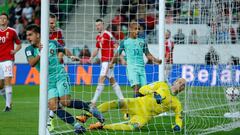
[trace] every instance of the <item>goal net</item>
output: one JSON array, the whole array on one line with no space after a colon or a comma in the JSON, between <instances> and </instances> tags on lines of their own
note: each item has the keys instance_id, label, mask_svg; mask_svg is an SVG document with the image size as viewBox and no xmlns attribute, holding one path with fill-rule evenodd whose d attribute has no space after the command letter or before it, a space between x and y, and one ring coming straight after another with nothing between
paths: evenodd
<instances>
[{"instance_id":1,"label":"goal net","mask_svg":"<svg viewBox=\"0 0 240 135\"><path fill-rule=\"evenodd\" d=\"M230 130L236 128L240 125L240 121L239 117L223 117L227 113L235 113L239 111L239 101L230 102L226 98L225 90L230 87L239 88L239 82L240 73L239 62L239 35L240 31L239 24L239 1L233 0L165 0L165 11L159 11L159 0L79 0L57 1L50 1L50 12L54 14L58 17L58 25L63 30L64 40L67 48L71 50L73 54L81 58L81 62L73 63L68 58L64 59L66 69L69 73L72 92L72 98L87 101L91 101L95 93L101 68L101 53L96 57L91 65L88 61L90 56L86 50L89 50L91 54L96 47L96 36L98 33L95 27L95 20L102 17L106 29L111 32L116 42L119 42L128 36L129 31L128 27L131 22L135 21L140 24L139 37L143 38L148 44L149 50L155 57L159 57L159 38L164 38L166 50L165 51L165 79L170 86L177 78L182 77L187 80L187 86L184 93L178 96L182 104L183 110L183 128L180 132L183 134L206 134L216 132L223 130ZM159 115L154 118L140 130L128 131L92 130L88 130L86 134L176 134L171 127L175 122L175 115L172 111ZM126 66L120 59L114 68L115 78L121 89L125 98L133 98L133 89L130 87L126 71ZM106 80L104 89L97 101L97 105L110 100L118 99L108 80ZM158 80L159 73L158 66L144 58L146 65L147 84ZM120 111L116 109L105 113L106 124L115 123L127 123ZM54 129L50 134L61 134L73 132L73 127L64 123L55 116L54 121ZM159 29L159 15L163 12L165 15L165 28L164 26L165 37L158 37ZM81 115L85 111L65 108L73 115L76 116ZM94 119L89 119L83 126L87 128L90 124L97 121Z\"/></svg>"}]
</instances>

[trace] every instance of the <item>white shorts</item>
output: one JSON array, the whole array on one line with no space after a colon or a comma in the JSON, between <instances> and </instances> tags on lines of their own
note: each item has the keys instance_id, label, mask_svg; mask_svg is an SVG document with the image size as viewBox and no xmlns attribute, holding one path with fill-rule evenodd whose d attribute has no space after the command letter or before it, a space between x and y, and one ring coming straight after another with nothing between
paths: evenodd
<instances>
[{"instance_id":1,"label":"white shorts","mask_svg":"<svg viewBox=\"0 0 240 135\"><path fill-rule=\"evenodd\" d=\"M113 70L114 72L113 67L111 70L109 67L109 62L103 62L102 61L101 66L100 76L108 76L106 77L110 78L114 77L114 73Z\"/></svg>"},{"instance_id":2,"label":"white shorts","mask_svg":"<svg viewBox=\"0 0 240 135\"><path fill-rule=\"evenodd\" d=\"M5 78L6 77L13 77L13 61L3 61L5 62L0 62L0 78L1 80Z\"/></svg>"}]
</instances>

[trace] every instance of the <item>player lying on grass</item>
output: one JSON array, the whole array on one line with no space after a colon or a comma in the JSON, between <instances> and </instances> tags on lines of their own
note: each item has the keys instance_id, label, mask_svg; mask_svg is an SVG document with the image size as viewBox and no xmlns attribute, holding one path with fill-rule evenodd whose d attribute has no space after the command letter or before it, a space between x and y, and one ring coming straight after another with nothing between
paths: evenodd
<instances>
[{"instance_id":1,"label":"player lying on grass","mask_svg":"<svg viewBox=\"0 0 240 135\"><path fill-rule=\"evenodd\" d=\"M78 123L72 115L59 106L59 104L68 108L83 109L89 112L100 121L104 123L104 119L101 113L95 108L91 108L88 103L81 101L76 99L72 100L70 94L71 91L70 86L69 77L66 71L65 70L64 65L59 62L58 56L58 52L60 51L67 56L73 60L78 60L78 58L72 55L72 54L69 50L58 45L59 44L55 41L49 41L49 52L48 56L49 62L48 72L49 70L48 79L48 105L49 109L53 111L60 119L69 124L74 126L75 132L78 133L82 133L86 131L86 129ZM26 56L29 64L33 67L35 67L39 72L40 70L40 53L42 46L40 42L40 28L36 25L28 25L26 29L27 40L32 44L26 48L25 51Z\"/></svg>"},{"instance_id":2,"label":"player lying on grass","mask_svg":"<svg viewBox=\"0 0 240 135\"><path fill-rule=\"evenodd\" d=\"M106 102L98 106L99 111L104 113L105 112L109 111L111 109L120 109L123 114L128 113L130 117L130 120L125 124L121 123L109 124L104 125L104 123L97 122L96 124L91 124L89 128L92 129L102 129L100 128L111 130L133 130L140 129L145 125L155 116L161 113L166 112L171 110L176 113L175 114L175 124L172 125L173 130L176 131L180 131L183 125L182 122L182 115L181 117L182 109L181 103L179 100L176 96L178 93L182 92L185 88L185 86L186 80L182 78L178 78L174 83L172 87L170 88L167 83L163 82L157 82L141 87L139 92L143 95L145 95L143 97L133 98L126 98L121 102L117 100ZM83 115L80 120L84 120L81 122L85 122L88 117L86 116L88 115Z\"/></svg>"}]
</instances>

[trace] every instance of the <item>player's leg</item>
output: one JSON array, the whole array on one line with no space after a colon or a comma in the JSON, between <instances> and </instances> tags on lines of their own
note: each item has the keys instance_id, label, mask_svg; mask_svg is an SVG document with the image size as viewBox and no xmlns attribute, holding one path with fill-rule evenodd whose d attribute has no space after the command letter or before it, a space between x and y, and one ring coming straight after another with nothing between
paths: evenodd
<instances>
[{"instance_id":1,"label":"player's leg","mask_svg":"<svg viewBox=\"0 0 240 135\"><path fill-rule=\"evenodd\" d=\"M111 100L113 101L109 101L105 102L98 106L98 110L103 113L104 113L112 109L121 109L126 103L125 102L127 101L123 100L124 101L116 100Z\"/></svg>"},{"instance_id":2,"label":"player's leg","mask_svg":"<svg viewBox=\"0 0 240 135\"><path fill-rule=\"evenodd\" d=\"M142 86L147 85L147 80L146 75L145 68L141 68L143 69L140 69L139 75L140 83L138 90L139 92L139 90ZM139 96L143 96L143 95L139 93Z\"/></svg>"},{"instance_id":3,"label":"player's leg","mask_svg":"<svg viewBox=\"0 0 240 135\"><path fill-rule=\"evenodd\" d=\"M57 82L57 86L60 102L60 104L69 108L82 109L83 109L89 112L101 122L103 123L104 122L104 118L102 114L98 111L96 107L92 107L91 108L90 103L87 103L80 100L74 99L75 100L71 100L70 91L71 91L70 86L68 79L68 78L64 79L63 79Z\"/></svg>"},{"instance_id":4,"label":"player's leg","mask_svg":"<svg viewBox=\"0 0 240 135\"><path fill-rule=\"evenodd\" d=\"M83 121L82 118L78 118L81 116L76 117L76 119L77 119L83 123L86 122L87 118L93 116L99 120L99 122L103 123L105 120L102 114L103 113L100 113L96 107L93 107L89 105L91 104L78 100L71 100L70 95L65 95L60 97L60 103L64 106L69 107L67 108L83 109L91 113L89 114L87 113L86 117Z\"/></svg>"},{"instance_id":5,"label":"player's leg","mask_svg":"<svg viewBox=\"0 0 240 135\"><path fill-rule=\"evenodd\" d=\"M4 83L5 87L6 99L6 105L5 112L6 112L11 110L12 98L12 84L11 80L12 82L13 70L13 62L11 61L5 61L2 66L4 74Z\"/></svg>"},{"instance_id":6,"label":"player's leg","mask_svg":"<svg viewBox=\"0 0 240 135\"><path fill-rule=\"evenodd\" d=\"M0 62L0 96L1 94L6 101L6 98L4 86L4 73L1 65L2 65Z\"/></svg>"},{"instance_id":7,"label":"player's leg","mask_svg":"<svg viewBox=\"0 0 240 135\"><path fill-rule=\"evenodd\" d=\"M138 97L140 96L139 92L140 86L141 81L140 83L139 71L134 68L128 67L127 70L128 79L132 88L133 88L134 92L134 97Z\"/></svg>"},{"instance_id":8,"label":"player's leg","mask_svg":"<svg viewBox=\"0 0 240 135\"><path fill-rule=\"evenodd\" d=\"M121 109L122 113L127 113L128 109L127 108L127 104L128 100L127 102L128 99L124 99L122 100L114 100L106 102L98 106L99 111L103 113L108 111L112 109ZM90 124L89 129L99 129L103 128L104 124L99 122L92 124Z\"/></svg>"},{"instance_id":9,"label":"player's leg","mask_svg":"<svg viewBox=\"0 0 240 135\"><path fill-rule=\"evenodd\" d=\"M166 78L165 76L166 79L165 80L167 81L171 70L172 68L172 64L165 64L165 74Z\"/></svg>"},{"instance_id":10,"label":"player's leg","mask_svg":"<svg viewBox=\"0 0 240 135\"><path fill-rule=\"evenodd\" d=\"M48 95L49 101L48 99L49 109L51 110L62 120L67 123L73 126L74 126L75 132L78 133L82 133L86 131L86 129L78 123L75 119L71 114L64 110L60 107L59 108L59 103L57 95L59 94L57 89L52 88L48 90Z\"/></svg>"},{"instance_id":11,"label":"player's leg","mask_svg":"<svg viewBox=\"0 0 240 135\"><path fill-rule=\"evenodd\" d=\"M103 129L110 130L119 130L130 131L135 130L134 125L119 123L116 123L112 124L107 124L102 127Z\"/></svg>"},{"instance_id":12,"label":"player's leg","mask_svg":"<svg viewBox=\"0 0 240 135\"><path fill-rule=\"evenodd\" d=\"M149 120L150 119L143 116L135 115L134 115L127 124L118 123L112 124L108 124L103 126L103 129L112 130L120 130L129 131L141 129Z\"/></svg>"},{"instance_id":13,"label":"player's leg","mask_svg":"<svg viewBox=\"0 0 240 135\"><path fill-rule=\"evenodd\" d=\"M136 84L133 88L135 93L135 97L139 97L143 96L139 91L139 90L141 87L142 86L146 85L147 84L146 77L145 68L139 68L135 71L136 73L137 74L135 79L137 80L135 80Z\"/></svg>"},{"instance_id":14,"label":"player's leg","mask_svg":"<svg viewBox=\"0 0 240 135\"><path fill-rule=\"evenodd\" d=\"M121 89L119 85L116 81L114 77L114 73L113 69L109 69L108 72L107 77L109 78L110 82L110 83L112 86L112 87L116 94L119 100L123 100L124 99Z\"/></svg>"},{"instance_id":15,"label":"player's leg","mask_svg":"<svg viewBox=\"0 0 240 135\"><path fill-rule=\"evenodd\" d=\"M108 69L108 62L102 62L101 67L100 75L97 88L96 89L93 99L91 100L92 104L92 106L96 106L97 99L98 99L102 92L104 88L104 82L106 78L108 71L109 67Z\"/></svg>"}]
</instances>

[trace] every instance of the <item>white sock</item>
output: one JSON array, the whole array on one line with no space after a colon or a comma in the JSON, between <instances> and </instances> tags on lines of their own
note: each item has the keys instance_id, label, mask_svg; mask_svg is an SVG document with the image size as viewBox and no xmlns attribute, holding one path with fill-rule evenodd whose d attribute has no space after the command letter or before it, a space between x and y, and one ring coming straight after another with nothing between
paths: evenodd
<instances>
[{"instance_id":1,"label":"white sock","mask_svg":"<svg viewBox=\"0 0 240 135\"><path fill-rule=\"evenodd\" d=\"M90 101L94 104L96 104L96 102L98 98L101 94L104 88L104 84L98 84L98 85L95 92L93 99Z\"/></svg>"},{"instance_id":2,"label":"white sock","mask_svg":"<svg viewBox=\"0 0 240 135\"><path fill-rule=\"evenodd\" d=\"M118 99L122 100L120 99L124 99L120 86L119 87L118 83L116 83L112 85L112 87L116 94L118 98Z\"/></svg>"},{"instance_id":3,"label":"white sock","mask_svg":"<svg viewBox=\"0 0 240 135\"><path fill-rule=\"evenodd\" d=\"M49 117L52 118L53 118L55 114L54 113L52 110L49 110Z\"/></svg>"},{"instance_id":4,"label":"white sock","mask_svg":"<svg viewBox=\"0 0 240 135\"><path fill-rule=\"evenodd\" d=\"M4 88L0 90L0 95L2 95L6 101L6 97L5 90Z\"/></svg>"},{"instance_id":5,"label":"white sock","mask_svg":"<svg viewBox=\"0 0 240 135\"><path fill-rule=\"evenodd\" d=\"M12 98L12 86L5 86L6 96L6 106L11 107L10 104L11 106Z\"/></svg>"}]
</instances>

